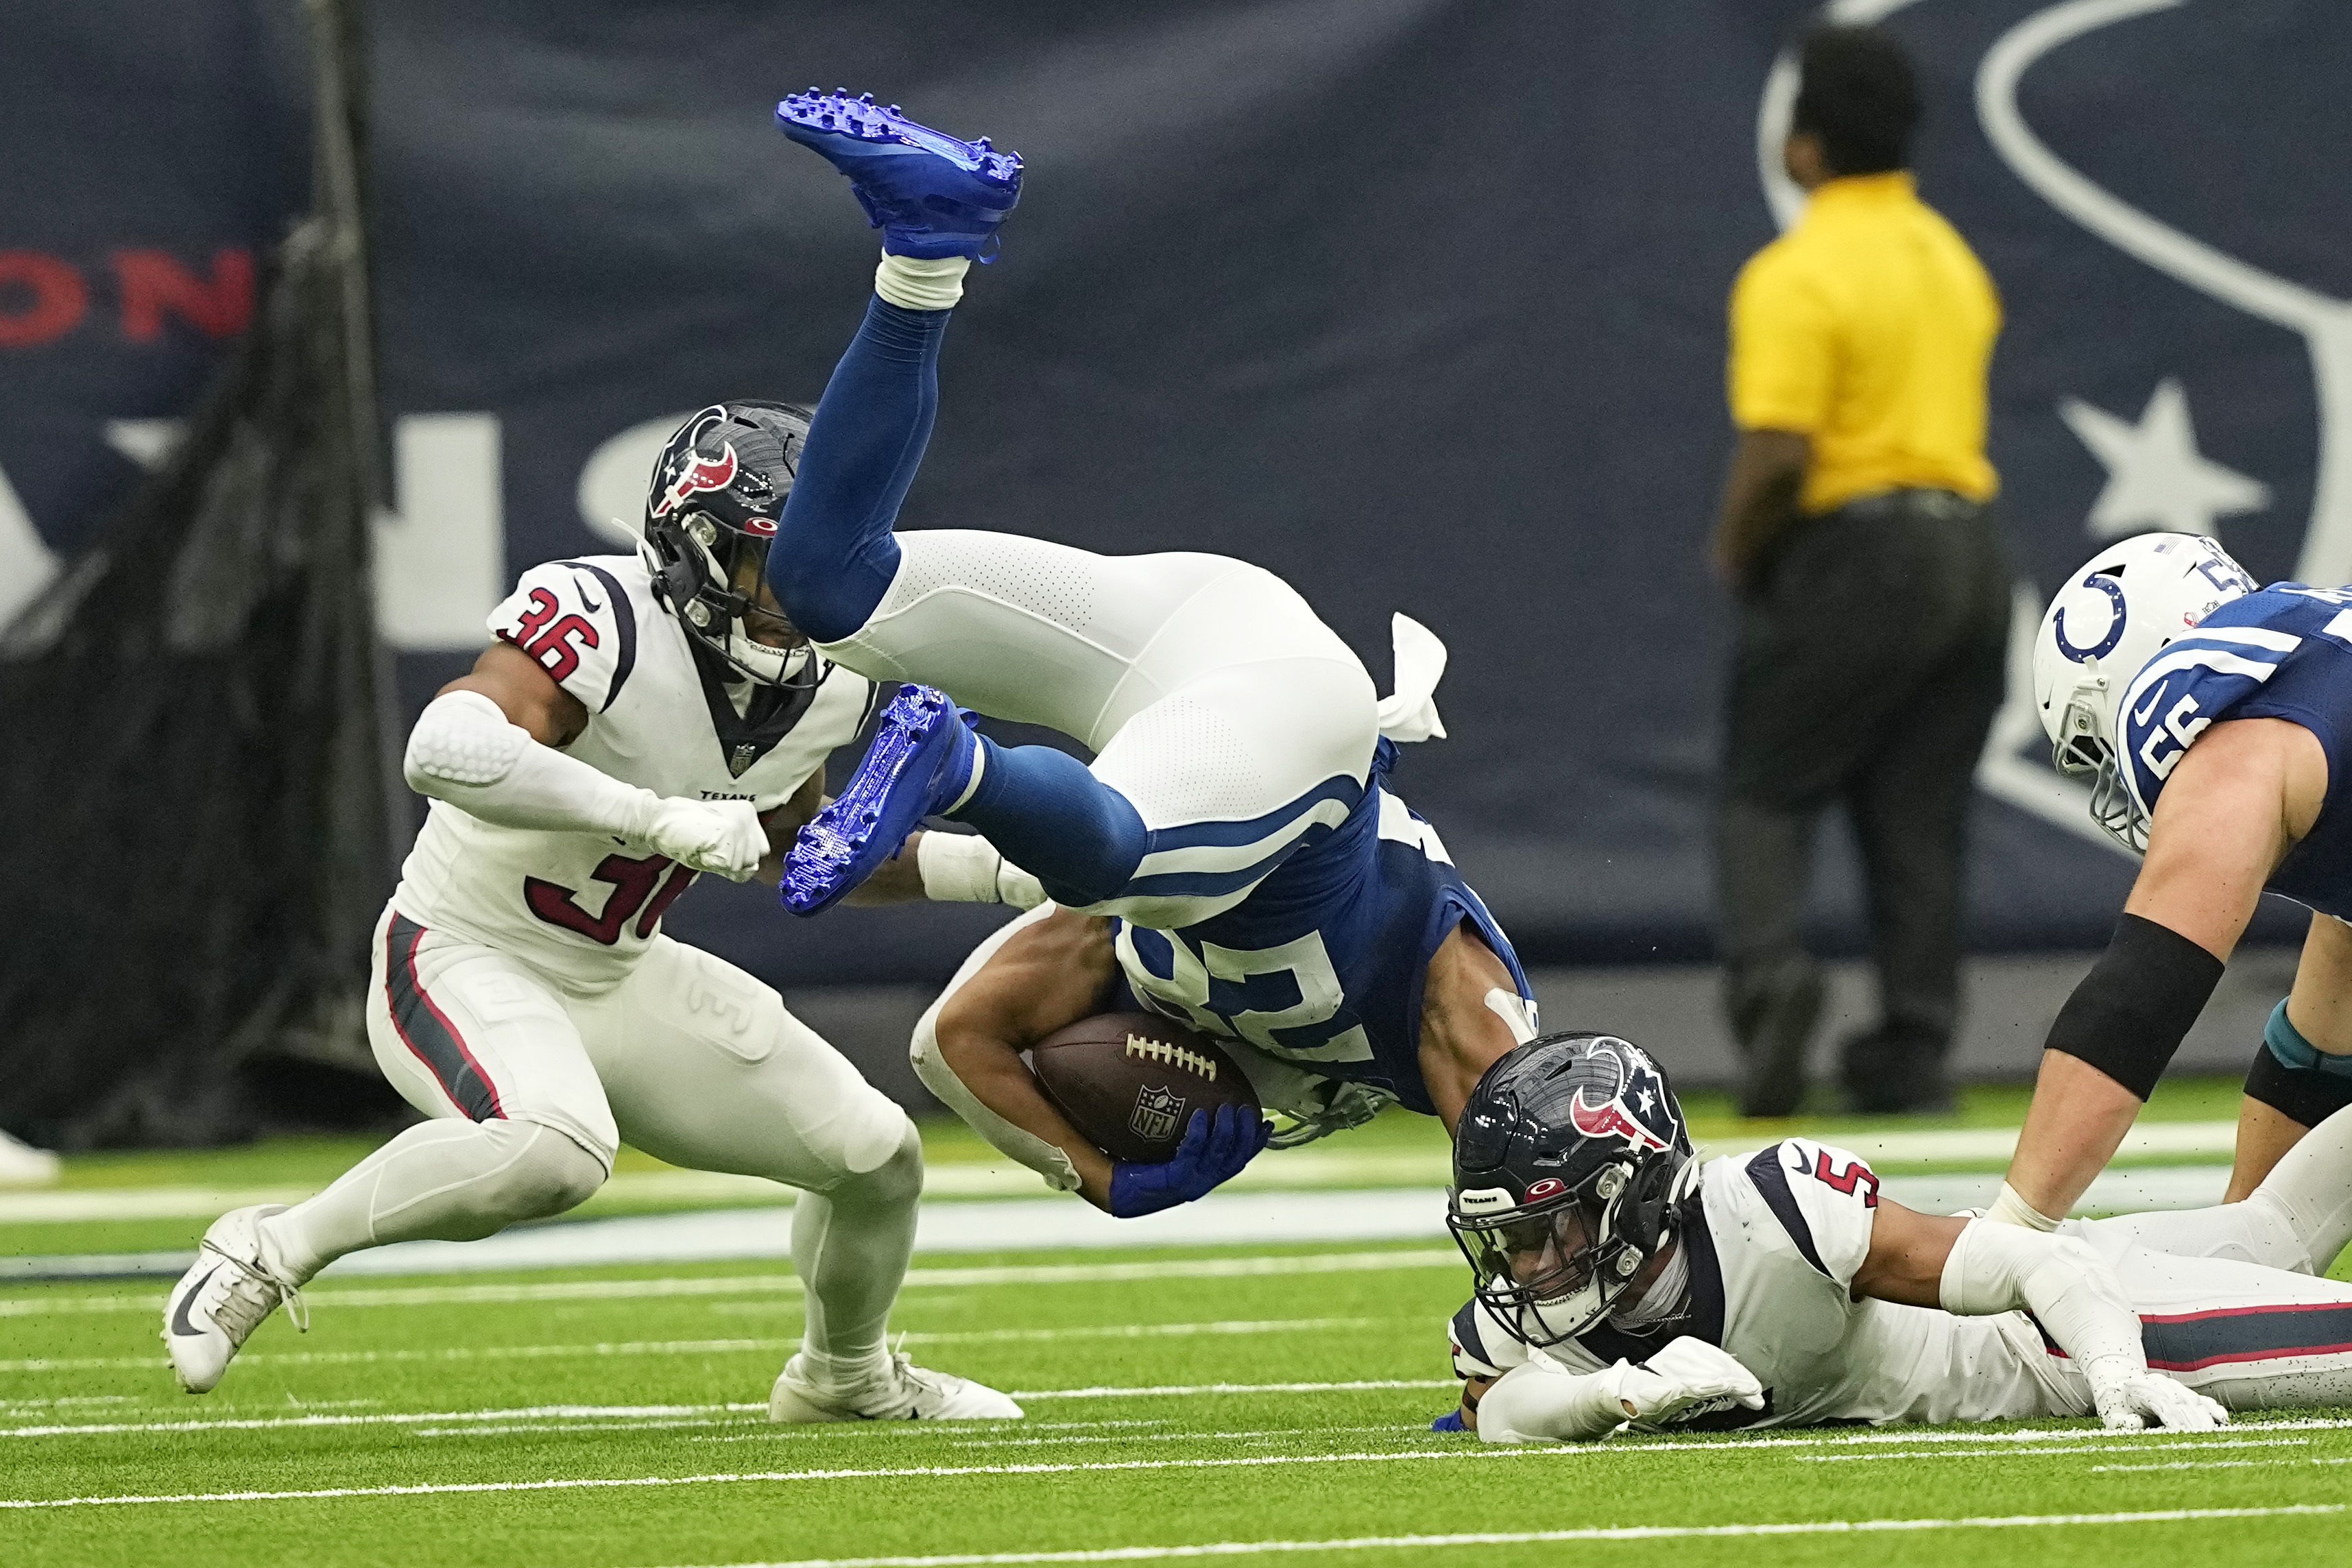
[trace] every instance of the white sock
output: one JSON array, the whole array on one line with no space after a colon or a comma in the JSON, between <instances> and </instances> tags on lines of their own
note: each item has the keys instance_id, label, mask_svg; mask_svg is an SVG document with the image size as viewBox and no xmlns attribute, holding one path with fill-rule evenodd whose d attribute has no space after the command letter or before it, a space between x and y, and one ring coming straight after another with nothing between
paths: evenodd
<instances>
[{"instance_id":1,"label":"white sock","mask_svg":"<svg viewBox=\"0 0 2352 1568\"><path fill-rule=\"evenodd\" d=\"M530 1122L495 1120L480 1124L440 1118L404 1130L314 1197L259 1223L265 1260L298 1285L347 1252L407 1239L477 1240L519 1221L558 1214L576 1206L603 1184L605 1163L561 1131Z\"/></svg>"},{"instance_id":2,"label":"white sock","mask_svg":"<svg viewBox=\"0 0 2352 1568\"><path fill-rule=\"evenodd\" d=\"M801 1355L804 1373L822 1387L846 1392L868 1384L888 1363L885 1339L887 1317L903 1281L911 1251L922 1177L920 1137L909 1123L898 1152L874 1171L846 1176L824 1194L804 1192L795 1204L791 1241L795 1270L804 1283L806 1318Z\"/></svg>"},{"instance_id":3,"label":"white sock","mask_svg":"<svg viewBox=\"0 0 2352 1568\"><path fill-rule=\"evenodd\" d=\"M885 252L877 271L875 291L885 301L903 308L924 311L949 309L959 302L963 294L962 282L971 265L967 257L951 257L930 259L897 256Z\"/></svg>"}]
</instances>

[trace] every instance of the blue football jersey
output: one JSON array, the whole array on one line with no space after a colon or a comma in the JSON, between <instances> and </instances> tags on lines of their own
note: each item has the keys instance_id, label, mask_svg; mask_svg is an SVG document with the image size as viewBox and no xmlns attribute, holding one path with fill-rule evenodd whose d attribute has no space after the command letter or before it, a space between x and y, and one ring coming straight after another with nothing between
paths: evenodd
<instances>
[{"instance_id":1,"label":"blue football jersey","mask_svg":"<svg viewBox=\"0 0 2352 1568\"><path fill-rule=\"evenodd\" d=\"M2117 716L2125 779L2143 808L2152 811L2167 779L2195 739L2214 722L2228 719L2277 716L2311 732L2326 750L2329 779L2327 797L2310 832L2290 851L2266 883L2268 889L2328 915L2352 920L2352 811L2341 800L2352 773L2352 589L2321 589L2284 581L2223 604L2148 662L2128 685Z\"/></svg>"},{"instance_id":2,"label":"blue football jersey","mask_svg":"<svg viewBox=\"0 0 2352 1568\"><path fill-rule=\"evenodd\" d=\"M1345 821L1296 852L1236 907L1202 923L1171 932L1116 923L1116 947L1125 979L1140 1004L1209 1034L1244 1040L1312 1073L1387 1090L1413 1111L1434 1113L1417 1063L1423 986L1428 959L1456 925L1466 920L1506 965L1521 997L1533 1000L1523 969L1498 924L1454 867L1432 826L1382 786L1395 748L1383 740L1367 792Z\"/></svg>"}]
</instances>

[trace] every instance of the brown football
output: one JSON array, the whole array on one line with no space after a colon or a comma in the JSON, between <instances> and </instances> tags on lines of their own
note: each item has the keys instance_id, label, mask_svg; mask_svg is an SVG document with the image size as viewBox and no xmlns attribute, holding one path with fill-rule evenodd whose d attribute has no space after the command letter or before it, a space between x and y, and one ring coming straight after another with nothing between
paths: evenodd
<instances>
[{"instance_id":1,"label":"brown football","mask_svg":"<svg viewBox=\"0 0 2352 1568\"><path fill-rule=\"evenodd\" d=\"M1218 1045L1168 1019L1144 1013L1098 1014L1068 1025L1032 1048L1031 1066L1047 1095L1080 1133L1117 1161L1160 1164L1172 1156L1194 1112L1255 1103L1255 1093L1245 1075Z\"/></svg>"}]
</instances>

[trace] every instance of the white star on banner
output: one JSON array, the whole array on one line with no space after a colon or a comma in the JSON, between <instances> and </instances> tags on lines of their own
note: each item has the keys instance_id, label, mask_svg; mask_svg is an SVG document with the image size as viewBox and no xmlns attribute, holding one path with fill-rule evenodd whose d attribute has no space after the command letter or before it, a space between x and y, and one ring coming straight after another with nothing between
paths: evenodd
<instances>
[{"instance_id":1,"label":"white star on banner","mask_svg":"<svg viewBox=\"0 0 2352 1568\"><path fill-rule=\"evenodd\" d=\"M2197 448L2185 392L2178 378L2168 377L2157 385L2136 426L2078 398L2069 397L2060 403L2059 415L2106 468L2109 476L2089 515L2085 528L2095 538L2105 538L2151 529L2211 536L2216 517L2264 509L2272 497L2268 486L2201 455Z\"/></svg>"}]
</instances>

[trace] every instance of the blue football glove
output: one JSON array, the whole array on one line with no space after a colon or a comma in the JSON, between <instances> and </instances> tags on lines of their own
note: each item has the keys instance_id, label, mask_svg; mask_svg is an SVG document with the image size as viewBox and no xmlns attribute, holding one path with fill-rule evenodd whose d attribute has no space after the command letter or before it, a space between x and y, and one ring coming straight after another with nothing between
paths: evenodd
<instances>
[{"instance_id":1,"label":"blue football glove","mask_svg":"<svg viewBox=\"0 0 2352 1568\"><path fill-rule=\"evenodd\" d=\"M1265 1145L1272 1129L1254 1106L1218 1108L1213 1122L1206 1110L1194 1111L1176 1154L1165 1163L1152 1165L1116 1162L1109 1190L1109 1212L1117 1218L1136 1218L1198 1199L1241 1171Z\"/></svg>"}]
</instances>

